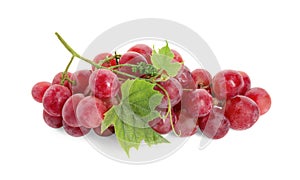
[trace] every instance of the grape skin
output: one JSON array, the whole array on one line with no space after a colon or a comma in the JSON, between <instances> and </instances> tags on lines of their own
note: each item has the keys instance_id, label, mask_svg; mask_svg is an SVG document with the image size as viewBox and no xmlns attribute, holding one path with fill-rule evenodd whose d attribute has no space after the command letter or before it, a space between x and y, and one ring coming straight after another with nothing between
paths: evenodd
<instances>
[{"instance_id":1,"label":"grape skin","mask_svg":"<svg viewBox=\"0 0 300 180\"><path fill-rule=\"evenodd\" d=\"M55 84L53 85L51 85L46 91L43 97L43 105L46 112L52 116L58 116L56 117L62 116L62 110L63 106L66 101L71 95L71 94L70 90L66 87L61 85Z\"/></svg>"},{"instance_id":2,"label":"grape skin","mask_svg":"<svg viewBox=\"0 0 300 180\"><path fill-rule=\"evenodd\" d=\"M145 57L146 60L148 64L152 64L151 60L152 50L148 45L142 44L137 44L135 45L128 50L128 52L136 52L140 54Z\"/></svg>"},{"instance_id":3,"label":"grape skin","mask_svg":"<svg viewBox=\"0 0 300 180\"><path fill-rule=\"evenodd\" d=\"M114 134L115 131L113 126L108 127L105 131L101 133L101 125L95 128L93 128L93 130L95 133L96 134L100 136L109 136L113 134Z\"/></svg>"},{"instance_id":4,"label":"grape skin","mask_svg":"<svg viewBox=\"0 0 300 180\"><path fill-rule=\"evenodd\" d=\"M180 62L178 63L183 63L183 59L181 55L180 56L179 52L175 51L177 50L171 49L172 53L173 51L174 56L173 61Z\"/></svg>"},{"instance_id":5,"label":"grape skin","mask_svg":"<svg viewBox=\"0 0 300 180\"><path fill-rule=\"evenodd\" d=\"M52 84L61 84L61 83L63 72L58 72L60 73L57 73L54 77L52 81ZM69 87L67 88L71 89L71 87L68 81L69 80L66 80L63 85L66 87ZM68 72L67 75L70 79L72 77L72 73Z\"/></svg>"},{"instance_id":6,"label":"grape skin","mask_svg":"<svg viewBox=\"0 0 300 180\"><path fill-rule=\"evenodd\" d=\"M45 123L50 127L55 128L59 128L63 126L62 119L62 117L58 116L60 117L52 116L49 114L44 110L43 111L43 118Z\"/></svg>"},{"instance_id":7,"label":"grape skin","mask_svg":"<svg viewBox=\"0 0 300 180\"><path fill-rule=\"evenodd\" d=\"M99 127L104 118L104 114L107 110L107 108L101 100L93 96L87 96L80 101L76 109L76 116L79 122L79 124L87 128L94 128Z\"/></svg>"},{"instance_id":8,"label":"grape skin","mask_svg":"<svg viewBox=\"0 0 300 180\"><path fill-rule=\"evenodd\" d=\"M228 119L230 122L230 126L232 129L239 130L243 130L247 129L251 127L256 123L258 119L260 114L259 109L255 102L251 99L245 96L238 95L226 101L225 110L225 115Z\"/></svg>"},{"instance_id":9,"label":"grape skin","mask_svg":"<svg viewBox=\"0 0 300 180\"><path fill-rule=\"evenodd\" d=\"M74 127L78 127L81 126L78 121L77 117L76 116L76 109L79 103L84 97L84 95L82 94L75 94L71 96L70 96L65 103L62 110L62 115L63 119L67 125Z\"/></svg>"},{"instance_id":10,"label":"grape skin","mask_svg":"<svg viewBox=\"0 0 300 180\"><path fill-rule=\"evenodd\" d=\"M159 117L153 120L148 123L151 128L157 132L161 134L165 134L169 133L172 129L171 123L170 120L170 116L167 116L166 119L163 119ZM177 121L177 117L174 112L175 111L171 110L172 117L172 121L174 125ZM168 109L158 109L158 110L163 118L167 113Z\"/></svg>"},{"instance_id":11,"label":"grape skin","mask_svg":"<svg viewBox=\"0 0 300 180\"><path fill-rule=\"evenodd\" d=\"M92 72L91 70L79 70L72 74L72 77L70 78L74 83L69 82L69 87L71 88L72 94L81 93L87 95L90 91L88 84L89 86L89 79Z\"/></svg>"},{"instance_id":12,"label":"grape skin","mask_svg":"<svg viewBox=\"0 0 300 180\"><path fill-rule=\"evenodd\" d=\"M42 100L45 92L51 85L51 83L47 82L39 82L35 84L32 89L31 93L34 100L40 103L42 103Z\"/></svg>"},{"instance_id":13,"label":"grape skin","mask_svg":"<svg viewBox=\"0 0 300 180\"><path fill-rule=\"evenodd\" d=\"M194 135L197 131L198 128L197 123L198 118L194 117L191 116L183 112L179 113L178 114L177 119L178 119L176 123L175 124L174 129L177 135L181 137L186 137Z\"/></svg>"},{"instance_id":14,"label":"grape skin","mask_svg":"<svg viewBox=\"0 0 300 180\"><path fill-rule=\"evenodd\" d=\"M258 106L260 110L260 115L262 115L264 114L270 109L271 105L271 98L267 91L266 90L262 88L256 87L257 88L252 88L245 93L245 97L246 96L252 99Z\"/></svg>"},{"instance_id":15,"label":"grape skin","mask_svg":"<svg viewBox=\"0 0 300 180\"><path fill-rule=\"evenodd\" d=\"M250 78L247 73L246 73L242 71L238 71L241 75L243 79L244 84L241 88L239 92L240 95L244 95L246 92L247 91L251 88L251 82Z\"/></svg>"},{"instance_id":16,"label":"grape skin","mask_svg":"<svg viewBox=\"0 0 300 180\"><path fill-rule=\"evenodd\" d=\"M204 88L204 89L208 89L210 88L211 80L212 82L212 77L211 75L207 70L203 69L197 69L193 70L191 74L192 74L192 77L195 83L197 88L199 89Z\"/></svg>"},{"instance_id":17,"label":"grape skin","mask_svg":"<svg viewBox=\"0 0 300 180\"><path fill-rule=\"evenodd\" d=\"M185 66L182 66L178 73L175 77L179 82L181 84L182 88L187 89L196 89L196 86L191 73L189 69Z\"/></svg>"},{"instance_id":18,"label":"grape skin","mask_svg":"<svg viewBox=\"0 0 300 180\"><path fill-rule=\"evenodd\" d=\"M94 62L98 64L101 61L106 59L107 56L109 58L113 56L111 53L101 53L96 56L95 57L93 60ZM100 66L109 67L117 65L116 59L114 58L107 62L105 62ZM94 71L96 69L95 66L92 65L92 70Z\"/></svg>"},{"instance_id":19,"label":"grape skin","mask_svg":"<svg viewBox=\"0 0 300 180\"><path fill-rule=\"evenodd\" d=\"M70 135L71 136L76 137L80 137L85 135L89 133L91 129L90 128L80 127L74 127L70 126L63 121L63 127L66 133Z\"/></svg>"}]
</instances>

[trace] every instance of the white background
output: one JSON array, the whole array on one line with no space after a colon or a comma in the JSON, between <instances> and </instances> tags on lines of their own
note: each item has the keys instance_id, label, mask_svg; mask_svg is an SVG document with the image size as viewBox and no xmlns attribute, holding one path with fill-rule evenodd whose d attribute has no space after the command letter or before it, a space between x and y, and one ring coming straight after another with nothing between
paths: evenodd
<instances>
[{"instance_id":1,"label":"white background","mask_svg":"<svg viewBox=\"0 0 300 180\"><path fill-rule=\"evenodd\" d=\"M275 179L299 179L300 150L299 145L299 68L296 64L300 58L300 5L295 1L286 0L278 1L231 1L193 1L197 4L186 1L120 1L54 1L12 0L0 2L0 59L1 86L0 91L0 118L1 122L0 139L0 179L128 179L158 179ZM131 165L119 163L107 158L96 151L83 138L73 138L60 131L48 128L42 120L42 106L32 100L30 90L35 83L43 80L50 81L57 72L63 70L70 56L53 35L55 31L60 32L78 52L83 52L93 39L109 28L125 21L148 17L165 18L184 24L198 33L209 45L218 59L222 69L236 69L245 71L250 75L254 86L261 86L268 90L272 97L273 102L271 110L265 115L248 131L230 131L226 137L211 144L204 150L199 150L197 136L193 137L183 148L173 155L161 161L145 165Z\"/></svg>"}]
</instances>

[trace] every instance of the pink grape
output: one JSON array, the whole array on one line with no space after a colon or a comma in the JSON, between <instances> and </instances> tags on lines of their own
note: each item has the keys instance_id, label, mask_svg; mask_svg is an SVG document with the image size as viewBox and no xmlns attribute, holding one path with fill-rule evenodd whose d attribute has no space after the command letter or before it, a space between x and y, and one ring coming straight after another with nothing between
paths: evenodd
<instances>
[{"instance_id":1,"label":"pink grape","mask_svg":"<svg viewBox=\"0 0 300 180\"><path fill-rule=\"evenodd\" d=\"M181 84L182 88L187 89L195 89L196 87L196 86L191 73L189 69L185 66L182 66L179 72L178 73L175 77L179 82Z\"/></svg>"},{"instance_id":2,"label":"pink grape","mask_svg":"<svg viewBox=\"0 0 300 180\"><path fill-rule=\"evenodd\" d=\"M219 72L213 77L212 84L212 86L214 94L218 99L222 100L233 97L234 96L238 94L240 90L243 86L243 81L242 77L239 72L238 72L234 70L223 70Z\"/></svg>"},{"instance_id":3,"label":"pink grape","mask_svg":"<svg viewBox=\"0 0 300 180\"><path fill-rule=\"evenodd\" d=\"M63 122L62 117L50 116L52 115L48 114L44 109L43 112L43 118L45 123L50 127L55 128L59 128L63 126L62 122L62 120Z\"/></svg>"},{"instance_id":4,"label":"pink grape","mask_svg":"<svg viewBox=\"0 0 300 180\"><path fill-rule=\"evenodd\" d=\"M89 87L92 93L97 97L101 99L102 98L110 98L116 96L117 92L118 93L120 86L117 75L115 74L111 71L104 69L98 69L92 73L89 79Z\"/></svg>"},{"instance_id":5,"label":"pink grape","mask_svg":"<svg viewBox=\"0 0 300 180\"><path fill-rule=\"evenodd\" d=\"M157 83L162 86L167 92L169 96L171 103L171 105L172 107L176 105L181 99L181 98L183 91L181 84L174 78L170 78L166 81L161 82ZM164 95L160 105L157 107L162 108L167 108L168 106L168 100L167 96L161 88L157 86L155 86L154 89L159 91L160 93Z\"/></svg>"},{"instance_id":6,"label":"pink grape","mask_svg":"<svg viewBox=\"0 0 300 180\"><path fill-rule=\"evenodd\" d=\"M180 63L183 63L183 58L182 57L176 50L172 49L170 50L173 52L174 56L173 60Z\"/></svg>"},{"instance_id":7,"label":"pink grape","mask_svg":"<svg viewBox=\"0 0 300 180\"><path fill-rule=\"evenodd\" d=\"M172 129L171 123L170 120L170 115L169 115L165 118L167 119L157 118L153 120L148 123L151 128L157 132L161 134L165 134L169 133ZM174 124L177 122L177 118L176 114L172 111L171 112L173 125ZM167 113L168 109L158 109L159 113L160 111L161 116L165 116Z\"/></svg>"},{"instance_id":8,"label":"pink grape","mask_svg":"<svg viewBox=\"0 0 300 180\"><path fill-rule=\"evenodd\" d=\"M113 56L111 53L101 53L97 55L93 60L94 62L98 64L101 61L105 60L107 56L109 58ZM112 59L109 61L103 63L102 66L107 67L109 67L117 65L116 59L114 59L116 58ZM95 69L95 68L93 65L92 68L93 72Z\"/></svg>"},{"instance_id":9,"label":"pink grape","mask_svg":"<svg viewBox=\"0 0 300 180\"><path fill-rule=\"evenodd\" d=\"M65 103L62 110L62 115L64 122L70 126L74 127L78 127L81 126L78 122L78 120L76 116L76 109L79 103L84 97L84 95L82 94L75 94L71 96L70 96Z\"/></svg>"},{"instance_id":10,"label":"pink grape","mask_svg":"<svg viewBox=\"0 0 300 180\"><path fill-rule=\"evenodd\" d=\"M71 94L70 90L66 87L61 85L55 84L53 85L51 85L46 91L43 97L43 105L46 112L52 116L62 116L62 110L63 106L66 101L71 95Z\"/></svg>"},{"instance_id":11,"label":"pink grape","mask_svg":"<svg viewBox=\"0 0 300 180\"><path fill-rule=\"evenodd\" d=\"M262 115L264 114L270 109L271 105L271 98L267 91L266 90L262 88L256 87L257 88L252 88L245 93L245 97L246 96L252 99L258 106L260 110L260 115Z\"/></svg>"},{"instance_id":12,"label":"pink grape","mask_svg":"<svg viewBox=\"0 0 300 180\"><path fill-rule=\"evenodd\" d=\"M80 127L74 127L70 126L63 121L63 127L66 133L70 135L71 136L76 137L80 137L85 135L89 133L91 129L90 128Z\"/></svg>"},{"instance_id":13,"label":"pink grape","mask_svg":"<svg viewBox=\"0 0 300 180\"><path fill-rule=\"evenodd\" d=\"M105 131L101 133L101 125L95 128L93 128L93 130L97 135L102 136L109 136L113 134L114 134L114 127L112 126L108 127Z\"/></svg>"},{"instance_id":14,"label":"pink grape","mask_svg":"<svg viewBox=\"0 0 300 180\"><path fill-rule=\"evenodd\" d=\"M40 103L42 103L42 100L45 92L51 85L51 83L47 82L39 82L35 84L32 89L31 93L34 100Z\"/></svg>"},{"instance_id":15,"label":"pink grape","mask_svg":"<svg viewBox=\"0 0 300 180\"><path fill-rule=\"evenodd\" d=\"M206 116L198 119L198 121L199 127L202 133L209 138L215 139L219 139L225 136L228 132L230 127L230 123L228 119L224 116L224 113L222 109L217 108L213 108L211 112Z\"/></svg>"},{"instance_id":16,"label":"pink grape","mask_svg":"<svg viewBox=\"0 0 300 180\"><path fill-rule=\"evenodd\" d=\"M54 77L52 81L52 84L60 84L61 82L63 73L62 72L58 72L60 73L57 73ZM66 87L69 87L67 88L71 89L71 87L68 81L66 80L63 85ZM72 75L72 73L68 72L67 75L70 79Z\"/></svg>"},{"instance_id":17,"label":"pink grape","mask_svg":"<svg viewBox=\"0 0 300 180\"><path fill-rule=\"evenodd\" d=\"M72 74L72 77L70 78L74 83L69 82L69 87L71 87L72 94L81 93L86 95L88 94L90 90L88 84L89 86L89 79L92 72L91 70L79 70Z\"/></svg>"},{"instance_id":18,"label":"pink grape","mask_svg":"<svg viewBox=\"0 0 300 180\"><path fill-rule=\"evenodd\" d=\"M193 117L183 112L182 112L178 114L177 119L178 119L174 127L176 134L180 136L181 137L185 137L194 135L197 131L197 119L199 118Z\"/></svg>"},{"instance_id":19,"label":"pink grape","mask_svg":"<svg viewBox=\"0 0 300 180\"><path fill-rule=\"evenodd\" d=\"M197 87L197 88L201 89L200 88L208 89L210 88L211 80L212 82L212 77L211 75L207 70L203 69L196 69L194 70L193 70L191 74L192 74L193 79Z\"/></svg>"},{"instance_id":20,"label":"pink grape","mask_svg":"<svg viewBox=\"0 0 300 180\"><path fill-rule=\"evenodd\" d=\"M145 57L146 60L148 64L152 64L151 59L152 51L152 47L151 49L148 45L142 44L137 44L135 45L128 50L128 52L136 52L140 54Z\"/></svg>"},{"instance_id":21,"label":"pink grape","mask_svg":"<svg viewBox=\"0 0 300 180\"><path fill-rule=\"evenodd\" d=\"M243 79L244 84L240 90L239 93L240 95L244 95L246 92L247 91L251 88L251 82L250 77L246 73L242 71L238 71L241 75Z\"/></svg>"},{"instance_id":22,"label":"pink grape","mask_svg":"<svg viewBox=\"0 0 300 180\"><path fill-rule=\"evenodd\" d=\"M257 121L259 117L259 109L255 102L251 99L245 96L238 95L226 101L225 110L225 116L227 117L230 122L230 126L232 129L239 130L244 130L249 128L253 126Z\"/></svg>"},{"instance_id":23,"label":"pink grape","mask_svg":"<svg viewBox=\"0 0 300 180\"><path fill-rule=\"evenodd\" d=\"M96 97L92 96L87 96L81 100L77 106L76 112L76 116L79 122L79 124L87 128L94 128L99 127L104 118L104 114L107 110L107 108L101 100Z\"/></svg>"}]
</instances>

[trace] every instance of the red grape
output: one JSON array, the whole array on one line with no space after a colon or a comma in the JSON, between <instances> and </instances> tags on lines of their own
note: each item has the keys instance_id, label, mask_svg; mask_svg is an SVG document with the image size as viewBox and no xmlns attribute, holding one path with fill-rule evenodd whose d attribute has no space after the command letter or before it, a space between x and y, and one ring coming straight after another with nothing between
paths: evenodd
<instances>
[{"instance_id":1,"label":"red grape","mask_svg":"<svg viewBox=\"0 0 300 180\"><path fill-rule=\"evenodd\" d=\"M39 82L35 84L32 89L31 93L34 100L40 103L42 103L42 101L45 91L50 87L51 83L47 82Z\"/></svg>"},{"instance_id":2,"label":"red grape","mask_svg":"<svg viewBox=\"0 0 300 180\"><path fill-rule=\"evenodd\" d=\"M259 109L255 102L251 99L245 96L238 95L226 101L225 115L228 119L230 122L230 126L232 129L239 130L244 130L249 128L253 126L258 119L259 117Z\"/></svg>"},{"instance_id":3,"label":"red grape","mask_svg":"<svg viewBox=\"0 0 300 180\"><path fill-rule=\"evenodd\" d=\"M55 84L53 85L51 85L46 91L43 97L43 105L46 112L52 116L62 116L62 110L63 106L66 101L71 95L71 94L70 90L66 87L61 85Z\"/></svg>"},{"instance_id":4,"label":"red grape","mask_svg":"<svg viewBox=\"0 0 300 180\"><path fill-rule=\"evenodd\" d=\"M171 102L171 106L173 107L174 106L181 100L182 92L183 92L181 84L174 78L170 78L166 81L161 82L157 83L159 84L167 91ZM167 108L168 106L168 99L166 95L162 89L160 87L156 86L155 85L154 89L159 91L160 93L164 95L160 105L157 107L162 108Z\"/></svg>"},{"instance_id":5,"label":"red grape","mask_svg":"<svg viewBox=\"0 0 300 180\"><path fill-rule=\"evenodd\" d=\"M204 89L194 89L196 90L188 91L184 91L183 95L182 96L181 107L181 111L185 111L188 114L193 117L198 117L205 116L209 113L212 108L213 104L213 100L211 95Z\"/></svg>"},{"instance_id":6,"label":"red grape","mask_svg":"<svg viewBox=\"0 0 300 180\"><path fill-rule=\"evenodd\" d=\"M153 120L148 123L151 128L157 132L161 134L165 134L169 133L172 129L171 123L170 120L170 115L169 115L164 119L160 118L160 117ZM159 113L160 111L161 116L165 116L167 113L168 109L158 109ZM177 117L173 111L171 111L172 119L173 124L175 124L177 120Z\"/></svg>"},{"instance_id":7,"label":"red grape","mask_svg":"<svg viewBox=\"0 0 300 180\"><path fill-rule=\"evenodd\" d=\"M260 115L262 115L264 114L270 109L271 105L271 98L267 91L261 88L255 87L257 88L252 88L245 93L245 97L246 96L252 99L258 106L260 110Z\"/></svg>"},{"instance_id":8,"label":"red grape","mask_svg":"<svg viewBox=\"0 0 300 180\"><path fill-rule=\"evenodd\" d=\"M43 111L43 118L45 123L50 127L54 128L58 128L62 127L63 124L62 123L63 119L62 121L62 117L50 116L52 115L48 114L44 109Z\"/></svg>"},{"instance_id":9,"label":"red grape","mask_svg":"<svg viewBox=\"0 0 300 180\"><path fill-rule=\"evenodd\" d=\"M173 60L177 62L182 63L183 62L183 58L182 57L176 50L172 49L170 50L173 52L174 56Z\"/></svg>"},{"instance_id":10,"label":"red grape","mask_svg":"<svg viewBox=\"0 0 300 180\"><path fill-rule=\"evenodd\" d=\"M70 79L75 83L68 82L70 83L69 85L71 88L72 94L81 93L86 95L88 94L90 90L88 86L89 84L89 78L92 72L91 70L79 70L72 74L72 77Z\"/></svg>"},{"instance_id":11,"label":"red grape","mask_svg":"<svg viewBox=\"0 0 300 180\"><path fill-rule=\"evenodd\" d=\"M180 114L179 112L177 119L178 119L174 127L176 134L180 136L180 137L184 137L191 136L197 132L197 120L198 118L193 117L185 113L181 112Z\"/></svg>"},{"instance_id":12,"label":"red grape","mask_svg":"<svg viewBox=\"0 0 300 180\"><path fill-rule=\"evenodd\" d=\"M54 77L52 81L52 84L61 84L61 83L63 72L58 72L60 73L57 73ZM71 88L71 87L68 81L66 80L63 85L69 88L70 90ZM67 75L70 79L72 75L72 73L68 72Z\"/></svg>"},{"instance_id":13,"label":"red grape","mask_svg":"<svg viewBox=\"0 0 300 180\"><path fill-rule=\"evenodd\" d=\"M94 62L98 64L100 61L104 60L108 57L109 58L113 56L111 53L100 53L102 54L98 54L93 60ZM112 59L109 61L103 63L102 66L107 67L109 67L117 65L116 59L114 59L116 58ZM92 66L92 70L95 70L95 68L96 67Z\"/></svg>"},{"instance_id":14,"label":"red grape","mask_svg":"<svg viewBox=\"0 0 300 180\"><path fill-rule=\"evenodd\" d=\"M182 88L187 89L195 89L196 87L195 83L192 77L192 75L190 71L186 66L182 66L180 70L176 76L175 77L179 82L181 84Z\"/></svg>"},{"instance_id":15,"label":"red grape","mask_svg":"<svg viewBox=\"0 0 300 180\"><path fill-rule=\"evenodd\" d=\"M230 98L238 94L240 90L243 86L243 81L242 77L239 72L232 70L224 70L219 72L214 76L214 77L212 81L212 86L214 94L218 99L222 100L228 98Z\"/></svg>"},{"instance_id":16,"label":"red grape","mask_svg":"<svg viewBox=\"0 0 300 180\"><path fill-rule=\"evenodd\" d=\"M224 113L222 109L217 108L213 108L209 115L206 116L198 119L198 121L199 127L203 134L209 138L215 139L219 139L225 136L228 132L230 127L230 123L228 119L224 116Z\"/></svg>"},{"instance_id":17,"label":"red grape","mask_svg":"<svg viewBox=\"0 0 300 180\"><path fill-rule=\"evenodd\" d=\"M108 127L105 131L101 133L101 125L95 128L93 128L94 131L97 135L102 136L109 136L113 134L114 134L114 127L112 126Z\"/></svg>"},{"instance_id":18,"label":"red grape","mask_svg":"<svg viewBox=\"0 0 300 180\"><path fill-rule=\"evenodd\" d=\"M87 128L94 128L99 127L104 118L104 114L107 110L107 108L101 100L93 96L88 96L84 98L79 102L79 103L76 110L76 116L78 120L81 125Z\"/></svg>"},{"instance_id":19,"label":"red grape","mask_svg":"<svg viewBox=\"0 0 300 180\"><path fill-rule=\"evenodd\" d=\"M117 75L115 74L111 71L104 69L98 69L92 73L89 79L89 87L94 95L99 98L109 98L113 97L118 93L120 86Z\"/></svg>"},{"instance_id":20,"label":"red grape","mask_svg":"<svg viewBox=\"0 0 300 180\"><path fill-rule=\"evenodd\" d=\"M80 127L74 127L70 126L63 121L63 127L66 133L74 137L80 137L85 135L89 133L91 129L90 128Z\"/></svg>"},{"instance_id":21,"label":"red grape","mask_svg":"<svg viewBox=\"0 0 300 180\"><path fill-rule=\"evenodd\" d=\"M135 45L128 50L128 52L133 51L131 52L136 52L140 54L145 57L146 60L148 64L152 64L151 60L152 50L148 45L142 44L137 44Z\"/></svg>"},{"instance_id":22,"label":"red grape","mask_svg":"<svg viewBox=\"0 0 300 180\"><path fill-rule=\"evenodd\" d=\"M211 75L207 70L203 69L196 69L191 73L194 81L197 87L197 88L201 89L200 88L208 89L210 88L211 80L212 82L212 77Z\"/></svg>"},{"instance_id":23,"label":"red grape","mask_svg":"<svg viewBox=\"0 0 300 180\"><path fill-rule=\"evenodd\" d=\"M238 71L241 75L243 79L244 84L240 90L239 93L240 95L244 95L246 92L247 91L251 88L251 82L250 77L246 73L242 71Z\"/></svg>"},{"instance_id":24,"label":"red grape","mask_svg":"<svg viewBox=\"0 0 300 180\"><path fill-rule=\"evenodd\" d=\"M77 127L81 126L78 122L78 120L76 116L76 109L78 105L78 104L84 97L84 95L82 94L75 94L68 98L63 107L62 111L62 115L63 119L68 125L73 127Z\"/></svg>"},{"instance_id":25,"label":"red grape","mask_svg":"<svg viewBox=\"0 0 300 180\"><path fill-rule=\"evenodd\" d=\"M142 62L147 63L146 59L140 54L136 52L126 52L126 53L122 55L119 61L119 64L130 64L135 65ZM119 71L138 77L140 77L144 75L139 72L132 72L132 67L124 66L118 69ZM129 77L122 75L118 74L119 77L124 79L128 79Z\"/></svg>"}]
</instances>

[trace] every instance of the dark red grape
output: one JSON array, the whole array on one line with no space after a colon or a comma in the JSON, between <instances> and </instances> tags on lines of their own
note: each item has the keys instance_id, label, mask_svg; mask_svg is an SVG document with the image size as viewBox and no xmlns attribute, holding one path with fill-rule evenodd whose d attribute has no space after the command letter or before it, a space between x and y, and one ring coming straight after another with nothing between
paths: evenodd
<instances>
[{"instance_id":1,"label":"dark red grape","mask_svg":"<svg viewBox=\"0 0 300 180\"><path fill-rule=\"evenodd\" d=\"M211 80L212 82L212 77L211 75L207 70L203 69L195 69L192 73L191 72L192 76L197 88L201 89L201 88L205 89L209 89L210 88Z\"/></svg>"},{"instance_id":2,"label":"dark red grape","mask_svg":"<svg viewBox=\"0 0 300 180\"><path fill-rule=\"evenodd\" d=\"M146 60L148 64L152 64L151 60L152 50L148 45L142 44L137 44L135 45L128 50L128 52L136 52L140 54L145 57Z\"/></svg>"},{"instance_id":3,"label":"dark red grape","mask_svg":"<svg viewBox=\"0 0 300 180\"><path fill-rule=\"evenodd\" d=\"M42 101L45 91L50 87L51 83L47 82L39 82L35 84L32 89L31 93L34 100L40 103L42 103Z\"/></svg>"},{"instance_id":4,"label":"dark red grape","mask_svg":"<svg viewBox=\"0 0 300 180\"><path fill-rule=\"evenodd\" d=\"M240 90L239 93L240 95L244 95L246 92L247 91L251 88L251 82L250 77L246 73L242 71L238 71L241 75L243 79L244 84Z\"/></svg>"},{"instance_id":5,"label":"dark red grape","mask_svg":"<svg viewBox=\"0 0 300 180\"><path fill-rule=\"evenodd\" d=\"M172 49L170 50L173 52L174 56L173 60L180 63L183 63L183 58L182 57L176 50Z\"/></svg>"},{"instance_id":6,"label":"dark red grape","mask_svg":"<svg viewBox=\"0 0 300 180\"><path fill-rule=\"evenodd\" d=\"M109 136L113 134L114 134L115 130L114 132L114 127L112 126L108 127L105 131L101 133L101 125L95 128L93 128L94 131L97 135L102 136Z\"/></svg>"},{"instance_id":7,"label":"dark red grape","mask_svg":"<svg viewBox=\"0 0 300 180\"><path fill-rule=\"evenodd\" d=\"M260 110L260 115L262 115L264 114L270 109L271 105L271 98L267 91L266 90L262 88L256 87L257 88L252 88L245 93L245 97L246 96L252 99L258 106Z\"/></svg>"},{"instance_id":8,"label":"dark red grape","mask_svg":"<svg viewBox=\"0 0 300 180\"><path fill-rule=\"evenodd\" d=\"M43 118L45 123L50 127L55 128L59 128L63 126L62 122L62 120L63 122L62 117L58 117L49 115L44 109L43 111Z\"/></svg>"},{"instance_id":9,"label":"dark red grape","mask_svg":"<svg viewBox=\"0 0 300 180\"><path fill-rule=\"evenodd\" d=\"M76 137L80 137L85 135L89 133L91 129L90 128L80 127L74 127L70 126L63 121L63 127L66 133L70 135L71 136Z\"/></svg>"},{"instance_id":10,"label":"dark red grape","mask_svg":"<svg viewBox=\"0 0 300 180\"><path fill-rule=\"evenodd\" d=\"M54 77L52 81L52 84L61 84L62 76L63 76L63 72L58 72L60 73L57 73ZM68 81L66 79L63 85L64 85L64 86L69 88L70 90L71 88L71 87ZM67 75L70 79L72 75L72 73L68 72Z\"/></svg>"},{"instance_id":11,"label":"dark red grape","mask_svg":"<svg viewBox=\"0 0 300 180\"><path fill-rule=\"evenodd\" d=\"M149 122L149 125L152 129L161 134L165 134L169 133L172 129L172 126L170 120L170 115L169 115L164 119L160 118L160 117L153 120ZM167 113L168 109L158 109L158 110L163 118ZM174 124L177 122L177 117L173 111L171 111L173 125Z\"/></svg>"},{"instance_id":12,"label":"dark red grape","mask_svg":"<svg viewBox=\"0 0 300 180\"><path fill-rule=\"evenodd\" d=\"M109 58L113 56L111 53L101 53L97 55L93 60L94 62L98 64L100 61L104 61L107 57ZM114 59L116 58L112 59L109 61L103 63L102 66L107 67L109 67L117 65L116 59ZM96 67L92 66L92 70L95 70L95 68Z\"/></svg>"}]
</instances>

